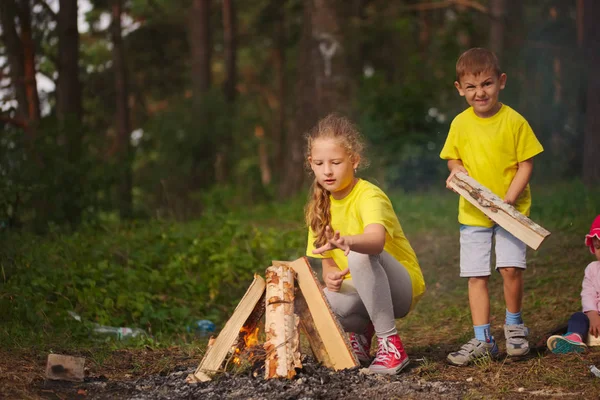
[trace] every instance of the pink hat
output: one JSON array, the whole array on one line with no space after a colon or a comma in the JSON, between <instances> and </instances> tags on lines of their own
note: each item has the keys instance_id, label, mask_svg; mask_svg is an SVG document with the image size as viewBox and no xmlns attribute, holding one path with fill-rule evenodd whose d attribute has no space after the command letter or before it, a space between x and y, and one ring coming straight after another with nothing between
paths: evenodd
<instances>
[{"instance_id":1,"label":"pink hat","mask_svg":"<svg viewBox=\"0 0 600 400\"><path fill-rule=\"evenodd\" d=\"M590 229L589 233L585 236L585 244L589 247L591 252L594 253L592 238L596 237L596 238L600 240L600 215L598 215L593 222L590 228Z\"/></svg>"}]
</instances>

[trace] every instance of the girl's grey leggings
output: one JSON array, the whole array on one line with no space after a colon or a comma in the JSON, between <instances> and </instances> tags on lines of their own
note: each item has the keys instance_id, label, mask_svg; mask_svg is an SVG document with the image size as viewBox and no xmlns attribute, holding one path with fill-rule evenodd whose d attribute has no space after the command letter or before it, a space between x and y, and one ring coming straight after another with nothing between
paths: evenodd
<instances>
[{"instance_id":1,"label":"girl's grey leggings","mask_svg":"<svg viewBox=\"0 0 600 400\"><path fill-rule=\"evenodd\" d=\"M325 294L333 310L343 327L348 332L363 333L371 320L378 338L396 334L395 318L402 318L409 312L412 301L412 285L410 277L405 267L392 256L385 251L378 255L372 255L350 252L348 256L348 266L353 279L345 279L339 292L332 292L325 288Z\"/></svg>"}]
</instances>

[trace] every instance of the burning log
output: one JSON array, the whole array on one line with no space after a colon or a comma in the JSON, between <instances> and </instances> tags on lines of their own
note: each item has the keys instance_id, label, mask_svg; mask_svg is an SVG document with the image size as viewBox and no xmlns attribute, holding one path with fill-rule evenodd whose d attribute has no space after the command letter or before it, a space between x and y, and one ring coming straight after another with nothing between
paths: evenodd
<instances>
[{"instance_id":1,"label":"burning log","mask_svg":"<svg viewBox=\"0 0 600 400\"><path fill-rule=\"evenodd\" d=\"M218 336L207 350L200 364L194 373L189 375L186 380L188 383L209 381L214 373L220 371L224 361L228 354L240 346L240 335L244 327L249 331L254 331L264 312L265 280L256 274L252 283L238 304L233 314L223 328Z\"/></svg>"},{"instance_id":2,"label":"burning log","mask_svg":"<svg viewBox=\"0 0 600 400\"><path fill-rule=\"evenodd\" d=\"M478 183L475 179L463 173L457 173L449 184L454 190L494 221L536 251L546 237L551 233L537 224L518 211L512 206L506 203L487 188Z\"/></svg>"},{"instance_id":3,"label":"burning log","mask_svg":"<svg viewBox=\"0 0 600 400\"><path fill-rule=\"evenodd\" d=\"M267 354L265 364L265 379L282 377L290 378L296 375L295 369L302 366L300 360L298 327L299 321L298 317L294 312L294 271L287 266L267 267L266 276L266 309L265 322L266 340L264 347Z\"/></svg>"}]
</instances>

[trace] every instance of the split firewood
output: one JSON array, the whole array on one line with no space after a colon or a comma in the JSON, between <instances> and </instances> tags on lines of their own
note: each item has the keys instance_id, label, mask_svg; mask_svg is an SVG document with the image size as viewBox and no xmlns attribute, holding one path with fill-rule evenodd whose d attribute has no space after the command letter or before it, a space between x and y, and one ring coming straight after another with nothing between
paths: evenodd
<instances>
[{"instance_id":1,"label":"split firewood","mask_svg":"<svg viewBox=\"0 0 600 400\"><path fill-rule=\"evenodd\" d=\"M212 344L207 350L200 364L192 376L192 373L187 377L186 382L190 383L207 381L212 379L212 375L220 371L226 357L238 345L241 330L249 322L255 326L264 313L265 280L256 274L253 281L244 295L238 304L232 315Z\"/></svg>"},{"instance_id":2,"label":"split firewood","mask_svg":"<svg viewBox=\"0 0 600 400\"><path fill-rule=\"evenodd\" d=\"M295 368L301 368L298 327L299 319L294 310L294 272L292 268L285 266L273 266L266 269L266 305L265 322L266 340L263 346L266 352L265 371L265 379L276 378L291 378L296 375Z\"/></svg>"},{"instance_id":3,"label":"split firewood","mask_svg":"<svg viewBox=\"0 0 600 400\"><path fill-rule=\"evenodd\" d=\"M346 334L332 311L328 301L316 276L310 266L305 256L292 262L278 261L273 261L274 267L283 265L291 267L295 272L299 288L306 302L308 313L303 314L312 316L313 323L309 329L318 332L318 335L310 335L309 340L314 342L310 344L315 354L323 364L336 370L351 368L358 366L359 362L351 347ZM329 358L323 356L324 351ZM309 320L305 319L308 327Z\"/></svg>"},{"instance_id":4,"label":"split firewood","mask_svg":"<svg viewBox=\"0 0 600 400\"><path fill-rule=\"evenodd\" d=\"M462 173L456 173L449 184L455 191L480 210L487 216L536 251L548 235L551 233L534 222L514 208L513 206L506 203L498 196L466 174Z\"/></svg>"}]
</instances>

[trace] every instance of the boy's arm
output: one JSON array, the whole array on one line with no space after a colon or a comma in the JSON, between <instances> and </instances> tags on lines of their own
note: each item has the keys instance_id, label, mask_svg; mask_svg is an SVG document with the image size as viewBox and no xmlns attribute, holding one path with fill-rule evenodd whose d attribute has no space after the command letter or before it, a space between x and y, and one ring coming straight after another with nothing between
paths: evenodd
<instances>
[{"instance_id":1,"label":"boy's arm","mask_svg":"<svg viewBox=\"0 0 600 400\"><path fill-rule=\"evenodd\" d=\"M449 159L447 164L449 169L450 173L446 181L446 187L449 189L453 190L449 185L449 183L455 174L459 172L462 172L468 175L468 172L460 159Z\"/></svg>"},{"instance_id":2,"label":"boy's arm","mask_svg":"<svg viewBox=\"0 0 600 400\"><path fill-rule=\"evenodd\" d=\"M526 187L529 182L530 178L532 174L533 166L533 159L531 158L518 163L518 168L517 172L514 177L504 198L504 202L509 204L514 205L516 201Z\"/></svg>"}]
</instances>

